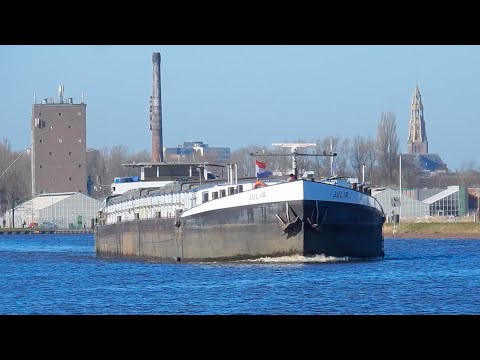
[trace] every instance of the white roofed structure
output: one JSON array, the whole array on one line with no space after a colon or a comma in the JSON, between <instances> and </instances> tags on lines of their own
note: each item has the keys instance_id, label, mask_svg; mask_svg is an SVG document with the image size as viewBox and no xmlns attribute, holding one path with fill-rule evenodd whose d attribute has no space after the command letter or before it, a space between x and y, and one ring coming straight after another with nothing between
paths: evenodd
<instances>
[{"instance_id":1,"label":"white roofed structure","mask_svg":"<svg viewBox=\"0 0 480 360\"><path fill-rule=\"evenodd\" d=\"M11 209L6 212L4 216L6 221L7 227L22 227L22 223L28 225L32 224L40 224L45 221L53 222L59 229L86 228L91 228L92 223L98 215L98 212L101 206L101 202L84 194L77 192L65 192L63 193L54 193L42 194L15 207L13 220Z\"/></svg>"}]
</instances>

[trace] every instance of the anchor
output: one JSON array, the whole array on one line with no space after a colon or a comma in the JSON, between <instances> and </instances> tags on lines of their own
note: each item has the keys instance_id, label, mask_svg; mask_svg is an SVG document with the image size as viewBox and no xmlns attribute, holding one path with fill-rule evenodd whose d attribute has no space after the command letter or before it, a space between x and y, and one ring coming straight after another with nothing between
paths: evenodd
<instances>
[{"instance_id":1,"label":"anchor","mask_svg":"<svg viewBox=\"0 0 480 360\"><path fill-rule=\"evenodd\" d=\"M302 226L302 221L292 208L291 208L289 204L287 202L286 213L286 220L283 219L280 215L276 214L277 219L278 218L282 225L283 234L281 235L287 234L287 238L289 238L296 235L301 230ZM295 217L296 218L292 221L291 222L290 216L290 210Z\"/></svg>"},{"instance_id":2,"label":"anchor","mask_svg":"<svg viewBox=\"0 0 480 360\"><path fill-rule=\"evenodd\" d=\"M320 226L324 221L326 218L328 210L328 208L326 209L325 210L324 214L320 222L319 221L318 202L316 200L316 205L312 212L312 214L309 219L308 217L306 220L310 227L314 230L318 231L320 230ZM316 215L316 222L314 222L314 215Z\"/></svg>"}]
</instances>

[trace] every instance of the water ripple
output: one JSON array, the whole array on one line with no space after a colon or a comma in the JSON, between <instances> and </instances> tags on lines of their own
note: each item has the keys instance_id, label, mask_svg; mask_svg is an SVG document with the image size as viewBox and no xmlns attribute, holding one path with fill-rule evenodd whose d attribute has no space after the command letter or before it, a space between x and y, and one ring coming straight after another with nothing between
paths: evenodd
<instances>
[{"instance_id":1,"label":"water ripple","mask_svg":"<svg viewBox=\"0 0 480 360\"><path fill-rule=\"evenodd\" d=\"M416 239L385 239L386 259L378 261L359 261L345 258L305 257L264 258L251 261L219 263L163 263L99 258L95 256L93 236L88 234L76 235L12 235L0 236L0 314L480 314L480 308L480 241L468 239L442 240Z\"/></svg>"}]
</instances>

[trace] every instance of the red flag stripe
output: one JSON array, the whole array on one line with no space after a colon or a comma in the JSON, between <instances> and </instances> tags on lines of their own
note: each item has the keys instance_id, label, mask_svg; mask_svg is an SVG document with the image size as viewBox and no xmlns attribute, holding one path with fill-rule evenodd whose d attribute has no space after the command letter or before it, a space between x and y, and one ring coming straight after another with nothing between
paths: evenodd
<instances>
[{"instance_id":1,"label":"red flag stripe","mask_svg":"<svg viewBox=\"0 0 480 360\"><path fill-rule=\"evenodd\" d=\"M266 167L266 163L261 162L257 160L256 161L256 165L260 168L261 168L265 169Z\"/></svg>"}]
</instances>

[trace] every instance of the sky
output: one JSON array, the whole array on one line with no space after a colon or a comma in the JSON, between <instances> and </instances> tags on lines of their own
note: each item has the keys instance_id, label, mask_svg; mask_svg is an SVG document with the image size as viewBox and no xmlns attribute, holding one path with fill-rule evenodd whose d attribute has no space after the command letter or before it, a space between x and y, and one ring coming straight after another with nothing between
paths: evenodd
<instances>
[{"instance_id":1,"label":"sky","mask_svg":"<svg viewBox=\"0 0 480 360\"><path fill-rule=\"evenodd\" d=\"M438 153L452 172L465 166L480 167L480 153L476 144L480 139L480 46L394 45L310 45L228 45L133 45L129 46L91 45L1 45L0 50L0 137L10 140L13 150L22 150L29 146L31 113L35 95L38 100L48 97L58 98L58 85L64 85L65 98L73 97L74 103L80 102L82 94L87 105L87 148L100 148L124 145L132 152L151 151L151 134L149 130L149 99L152 93L152 52L161 52L161 75L163 142L165 147L175 147L186 141L202 141L214 147L229 147L233 150L248 145L270 146L276 142L290 142L335 136L352 139L357 135L375 137L382 111L395 113L401 152L406 152L411 98L417 83L421 92L430 153Z\"/></svg>"}]
</instances>

